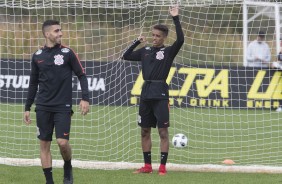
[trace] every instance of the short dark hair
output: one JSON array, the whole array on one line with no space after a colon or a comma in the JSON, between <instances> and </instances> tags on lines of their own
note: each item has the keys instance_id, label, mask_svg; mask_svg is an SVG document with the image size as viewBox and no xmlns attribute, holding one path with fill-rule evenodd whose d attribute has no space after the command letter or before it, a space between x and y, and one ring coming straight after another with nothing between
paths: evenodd
<instances>
[{"instance_id":1,"label":"short dark hair","mask_svg":"<svg viewBox=\"0 0 282 184\"><path fill-rule=\"evenodd\" d=\"M159 30L163 32L165 36L167 36L169 31L168 27L165 25L159 24L154 26L153 25L153 29L155 29Z\"/></svg>"},{"instance_id":2,"label":"short dark hair","mask_svg":"<svg viewBox=\"0 0 282 184\"><path fill-rule=\"evenodd\" d=\"M264 38L265 38L265 32L263 31L259 31L258 34L259 37Z\"/></svg>"},{"instance_id":3,"label":"short dark hair","mask_svg":"<svg viewBox=\"0 0 282 184\"><path fill-rule=\"evenodd\" d=\"M42 28L43 35L45 31L45 28L53 25L60 25L60 22L56 20L47 20L43 23Z\"/></svg>"}]
</instances>

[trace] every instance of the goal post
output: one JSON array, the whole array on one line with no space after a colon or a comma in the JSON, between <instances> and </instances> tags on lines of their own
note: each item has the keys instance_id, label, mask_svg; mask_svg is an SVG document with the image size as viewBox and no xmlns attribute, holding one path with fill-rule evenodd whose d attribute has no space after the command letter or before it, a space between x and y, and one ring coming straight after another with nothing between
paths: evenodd
<instances>
[{"instance_id":1,"label":"goal post","mask_svg":"<svg viewBox=\"0 0 282 184\"><path fill-rule=\"evenodd\" d=\"M235 0L186 0L181 1L161 0L72 0L28 1L0 0L0 164L15 165L40 165L34 105L31 112L32 124L27 127L23 122L24 105L29 83L30 61L32 54L44 44L41 27L45 19L58 19L61 23L63 35L62 42L76 52L85 67L89 88L91 109L88 115L84 117L79 114L77 105L80 98L81 89L77 78L73 76L73 90L74 114L72 118L70 141L73 152L73 167L100 169L132 169L141 166L143 161L140 139L140 129L137 124L140 95L143 82L140 63L121 60L121 56L132 41L142 34L147 37L148 43L144 44L150 46L152 26L159 23L167 25L170 31L165 45L171 45L176 39L175 29L167 8L177 2L180 8L180 20L185 37L185 41L173 64L168 77L170 109L170 141L175 134L182 133L188 137L188 147L176 148L171 143L168 159L168 170L231 172L255 172L282 173L281 145L282 137L280 121L282 116L274 110L281 105L282 71L269 69L262 70L244 67L244 52L247 42L254 38L256 30L262 27L267 30L267 38L273 58L277 55L278 41L277 13L281 3L267 4L275 9L276 15L260 9L265 4ZM157 168L160 161L159 137L156 129L152 129L152 163ZM60 153L53 137L52 152L55 167L63 167ZM223 163L225 159L232 159L236 165L229 166Z\"/></svg>"}]
</instances>

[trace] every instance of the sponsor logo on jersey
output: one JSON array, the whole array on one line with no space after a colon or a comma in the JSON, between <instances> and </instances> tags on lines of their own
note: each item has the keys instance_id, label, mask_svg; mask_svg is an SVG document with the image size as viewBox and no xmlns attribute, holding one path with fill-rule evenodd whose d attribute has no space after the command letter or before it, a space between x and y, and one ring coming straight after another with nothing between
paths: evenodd
<instances>
[{"instance_id":1,"label":"sponsor logo on jersey","mask_svg":"<svg viewBox=\"0 0 282 184\"><path fill-rule=\"evenodd\" d=\"M71 50L67 48L63 48L60 50L64 53L67 53Z\"/></svg>"},{"instance_id":2,"label":"sponsor logo on jersey","mask_svg":"<svg viewBox=\"0 0 282 184\"><path fill-rule=\"evenodd\" d=\"M38 64L44 62L44 60L38 60L37 62Z\"/></svg>"},{"instance_id":3,"label":"sponsor logo on jersey","mask_svg":"<svg viewBox=\"0 0 282 184\"><path fill-rule=\"evenodd\" d=\"M54 56L55 60L54 61L55 65L62 65L64 62L63 58L64 56L59 54Z\"/></svg>"},{"instance_id":4,"label":"sponsor logo on jersey","mask_svg":"<svg viewBox=\"0 0 282 184\"><path fill-rule=\"evenodd\" d=\"M158 51L156 54L156 59L160 60L164 59L164 51Z\"/></svg>"},{"instance_id":5,"label":"sponsor logo on jersey","mask_svg":"<svg viewBox=\"0 0 282 184\"><path fill-rule=\"evenodd\" d=\"M151 48L149 47L145 47L146 50L151 50Z\"/></svg>"},{"instance_id":6,"label":"sponsor logo on jersey","mask_svg":"<svg viewBox=\"0 0 282 184\"><path fill-rule=\"evenodd\" d=\"M35 55L40 55L42 52L42 50L40 49L36 51Z\"/></svg>"}]
</instances>

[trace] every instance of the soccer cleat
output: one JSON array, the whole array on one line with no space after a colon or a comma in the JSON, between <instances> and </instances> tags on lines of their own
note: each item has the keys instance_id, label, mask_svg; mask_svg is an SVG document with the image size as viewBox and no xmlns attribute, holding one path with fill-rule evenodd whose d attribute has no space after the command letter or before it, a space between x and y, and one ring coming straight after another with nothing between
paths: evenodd
<instances>
[{"instance_id":1,"label":"soccer cleat","mask_svg":"<svg viewBox=\"0 0 282 184\"><path fill-rule=\"evenodd\" d=\"M159 168L159 172L158 170L159 174L160 175L162 176L167 174L166 168L165 165L161 164Z\"/></svg>"},{"instance_id":2,"label":"soccer cleat","mask_svg":"<svg viewBox=\"0 0 282 184\"><path fill-rule=\"evenodd\" d=\"M147 173L149 174L153 172L152 167L150 164L145 164L145 166L140 168L140 169L137 170L133 172L134 174Z\"/></svg>"},{"instance_id":3,"label":"soccer cleat","mask_svg":"<svg viewBox=\"0 0 282 184\"><path fill-rule=\"evenodd\" d=\"M65 172L64 177L63 184L73 184L73 176L72 169L71 167L68 175L67 176Z\"/></svg>"},{"instance_id":4,"label":"soccer cleat","mask_svg":"<svg viewBox=\"0 0 282 184\"><path fill-rule=\"evenodd\" d=\"M276 112L282 112L282 107L278 107L276 110Z\"/></svg>"}]
</instances>

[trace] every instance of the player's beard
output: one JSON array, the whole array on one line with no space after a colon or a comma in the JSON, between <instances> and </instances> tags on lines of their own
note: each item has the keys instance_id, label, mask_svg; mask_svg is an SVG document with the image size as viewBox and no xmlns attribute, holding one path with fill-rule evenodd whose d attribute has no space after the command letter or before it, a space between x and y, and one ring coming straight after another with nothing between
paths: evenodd
<instances>
[{"instance_id":1,"label":"player's beard","mask_svg":"<svg viewBox=\"0 0 282 184\"><path fill-rule=\"evenodd\" d=\"M49 43L50 43L54 46L58 44L61 44L61 38L59 37L55 37L53 38L49 38Z\"/></svg>"},{"instance_id":2,"label":"player's beard","mask_svg":"<svg viewBox=\"0 0 282 184\"><path fill-rule=\"evenodd\" d=\"M61 37L60 37L56 38L55 44L56 43L57 44L61 44Z\"/></svg>"}]
</instances>

